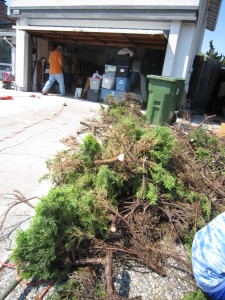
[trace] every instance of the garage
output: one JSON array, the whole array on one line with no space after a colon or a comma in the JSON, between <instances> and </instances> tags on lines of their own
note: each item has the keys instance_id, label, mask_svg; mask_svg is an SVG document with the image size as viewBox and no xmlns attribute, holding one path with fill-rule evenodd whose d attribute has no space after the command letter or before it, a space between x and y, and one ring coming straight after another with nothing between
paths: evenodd
<instances>
[{"instance_id":1,"label":"garage","mask_svg":"<svg viewBox=\"0 0 225 300\"><path fill-rule=\"evenodd\" d=\"M51 48L52 43L62 45L64 50L64 71L68 80L67 93L74 94L76 88L85 88L87 78L92 76L97 70L100 75L105 75L105 65L113 66L115 62L113 61L120 50L126 48L134 52L134 58L141 62L141 73L146 79L146 75L153 74L185 79L188 86L191 73L193 59L200 51L205 29L208 7L207 2L199 2L195 0L186 1L182 0L162 0L158 2L154 0L144 1L113 0L99 1L94 0L90 2L66 0L62 2L58 0L50 0L47 6L45 0L39 0L33 5L25 0L11 0L11 16L17 20L16 31L16 58L16 85L24 91L40 90L42 82L37 84L37 78L42 70L42 58L47 61ZM138 83L133 91L140 93L140 87ZM49 68L45 65L44 70Z\"/></svg>"},{"instance_id":2,"label":"garage","mask_svg":"<svg viewBox=\"0 0 225 300\"><path fill-rule=\"evenodd\" d=\"M104 100L106 94L114 95L119 91L122 97L122 92L130 92L133 98L143 103L147 101L147 83L146 79L148 74L161 75L164 61L167 44L167 36L163 31L155 30L95 28L86 28L76 27L72 28L58 27L44 27L36 26L29 27L24 26L19 28L29 33L30 41L32 48L30 57L32 61L32 70L30 70L33 90L41 91L43 84L48 80L48 68L49 70L48 58L52 50L52 44L61 45L63 50L64 70L64 77L66 92L67 95L75 95L93 101ZM135 79L132 73L133 68L138 60L140 74L136 74ZM48 47L43 56L41 55L43 42ZM52 90L57 93L57 85ZM108 90L101 93L102 88ZM100 84L96 83L99 78ZM98 79L92 80L93 77Z\"/></svg>"}]
</instances>

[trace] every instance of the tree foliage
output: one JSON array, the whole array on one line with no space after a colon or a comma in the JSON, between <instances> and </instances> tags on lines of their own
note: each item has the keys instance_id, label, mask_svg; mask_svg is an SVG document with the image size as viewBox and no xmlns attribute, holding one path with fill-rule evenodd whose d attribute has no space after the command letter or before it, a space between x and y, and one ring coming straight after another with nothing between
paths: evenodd
<instances>
[{"instance_id":1,"label":"tree foliage","mask_svg":"<svg viewBox=\"0 0 225 300\"><path fill-rule=\"evenodd\" d=\"M225 194L223 189L225 158L224 148L219 140L202 129L190 129L188 133L174 127L162 126L154 127L147 123L138 105L128 99L119 102L110 97L107 108L102 107L98 119L91 120L88 126L83 127L80 134L86 134L81 144L65 142L69 148L57 154L52 161L48 161L49 175L53 182L53 187L47 196L42 198L37 206L35 215L28 229L18 233L16 246L11 257L17 264L22 277L29 278L35 276L43 278L55 278L67 273L84 260L87 262L99 258L102 264L106 254L109 250L120 259L135 259L161 274L165 274L166 260L170 257L176 260L191 273L190 261L183 259L173 246L168 252L167 241L171 240L175 244L179 241L185 243L188 251L191 247L195 232L225 208L224 204ZM122 153L125 159L119 159ZM113 224L114 230L110 230Z\"/></svg>"},{"instance_id":2,"label":"tree foliage","mask_svg":"<svg viewBox=\"0 0 225 300\"><path fill-rule=\"evenodd\" d=\"M206 57L214 59L219 61L223 63L224 65L225 63L225 56L221 53L220 55L217 50L216 52L215 49L215 48L213 44L213 40L212 39L209 43L209 49L206 53L205 55Z\"/></svg>"}]
</instances>

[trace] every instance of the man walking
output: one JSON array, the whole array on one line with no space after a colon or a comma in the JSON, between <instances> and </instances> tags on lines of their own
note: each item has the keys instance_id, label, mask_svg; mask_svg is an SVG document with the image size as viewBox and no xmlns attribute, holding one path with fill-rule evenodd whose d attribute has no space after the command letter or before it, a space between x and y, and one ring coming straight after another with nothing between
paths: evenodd
<instances>
[{"instance_id":1,"label":"man walking","mask_svg":"<svg viewBox=\"0 0 225 300\"><path fill-rule=\"evenodd\" d=\"M63 64L62 47L60 46L53 45L53 50L54 50L51 54L49 58L50 67L49 72L49 78L44 87L42 90L42 94L45 95L55 82L56 80L58 83L61 96L63 96L65 95L65 91L64 80L62 69L63 69Z\"/></svg>"}]
</instances>

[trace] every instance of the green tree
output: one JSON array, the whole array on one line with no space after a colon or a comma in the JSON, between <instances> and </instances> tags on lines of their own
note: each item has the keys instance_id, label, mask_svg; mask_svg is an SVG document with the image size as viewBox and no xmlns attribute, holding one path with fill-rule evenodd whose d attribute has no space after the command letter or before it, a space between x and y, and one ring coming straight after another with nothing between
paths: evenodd
<instances>
[{"instance_id":1,"label":"green tree","mask_svg":"<svg viewBox=\"0 0 225 300\"><path fill-rule=\"evenodd\" d=\"M215 59L223 63L224 65L225 63L225 56L222 54L219 55L218 51L215 51L215 48L213 44L213 40L212 39L209 43L209 50L206 52L205 57L206 57L210 58Z\"/></svg>"}]
</instances>

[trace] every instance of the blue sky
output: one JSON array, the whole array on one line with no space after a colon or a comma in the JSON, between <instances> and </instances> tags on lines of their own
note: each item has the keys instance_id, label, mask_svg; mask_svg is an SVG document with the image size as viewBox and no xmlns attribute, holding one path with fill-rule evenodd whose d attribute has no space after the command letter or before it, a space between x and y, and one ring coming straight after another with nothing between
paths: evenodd
<instances>
[{"instance_id":1,"label":"blue sky","mask_svg":"<svg viewBox=\"0 0 225 300\"><path fill-rule=\"evenodd\" d=\"M209 41L212 40L213 40L213 44L215 48L215 49L219 54L223 53L221 54L225 55L225 36L224 32L225 24L225 0L223 0L222 3L218 20L216 28L216 30L212 32L208 30L205 31L205 34L202 46L202 52L205 53L209 50Z\"/></svg>"},{"instance_id":2,"label":"blue sky","mask_svg":"<svg viewBox=\"0 0 225 300\"><path fill-rule=\"evenodd\" d=\"M223 0L217 25L216 28L217 29L213 32L206 30L202 46L202 52L205 53L209 50L209 41L212 40L213 40L213 44L214 46L216 51L220 54L223 53L221 54L225 55L225 35L224 31L225 25L225 0ZM10 0L7 0L6 2L9 8L10 4Z\"/></svg>"}]
</instances>

